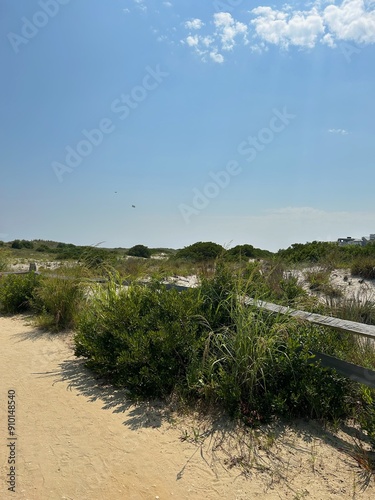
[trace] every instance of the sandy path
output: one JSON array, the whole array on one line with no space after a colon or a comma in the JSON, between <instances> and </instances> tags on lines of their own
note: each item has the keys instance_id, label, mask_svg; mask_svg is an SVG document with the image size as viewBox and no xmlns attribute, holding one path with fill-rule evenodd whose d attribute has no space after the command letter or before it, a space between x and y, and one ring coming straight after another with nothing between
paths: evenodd
<instances>
[{"instance_id":1,"label":"sandy path","mask_svg":"<svg viewBox=\"0 0 375 500\"><path fill-rule=\"evenodd\" d=\"M197 447L179 439L180 432L163 423L157 411L128 405L123 393L100 387L73 354L67 338L43 333L27 325L24 318L0 318L0 426L0 498L39 500L72 499L77 500L158 499L209 499L219 498L236 499L249 498L242 488L247 485L245 480L234 481L235 475L219 480L197 451ZM16 494L7 491L6 476L9 471L7 442L7 394L9 389L16 390Z\"/></svg>"},{"instance_id":2,"label":"sandy path","mask_svg":"<svg viewBox=\"0 0 375 500\"><path fill-rule=\"evenodd\" d=\"M247 479L236 468L228 470L217 460L191 440L181 441L181 426L168 422L163 407L128 404L124 392L100 385L74 356L69 337L43 333L28 325L24 317L0 318L0 499L33 500L118 500L159 499L226 500L303 498L324 499L374 498L374 488L369 488L362 495L355 483L358 467L320 439L307 440L305 434L283 436L285 447L276 448L282 464L279 475L271 468L268 473L254 471ZM9 492L7 484L9 445L7 423L7 395L10 388L16 392L16 493ZM275 454L271 462L278 460Z\"/></svg>"}]
</instances>

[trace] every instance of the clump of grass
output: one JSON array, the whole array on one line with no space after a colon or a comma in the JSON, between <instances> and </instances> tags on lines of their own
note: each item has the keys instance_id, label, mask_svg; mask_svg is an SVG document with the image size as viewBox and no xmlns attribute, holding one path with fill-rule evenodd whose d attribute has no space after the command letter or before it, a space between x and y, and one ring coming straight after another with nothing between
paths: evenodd
<instances>
[{"instance_id":1,"label":"clump of grass","mask_svg":"<svg viewBox=\"0 0 375 500\"><path fill-rule=\"evenodd\" d=\"M58 331L69 328L74 328L78 315L82 308L85 296L85 286L82 280L82 270L79 267L75 270L60 270L56 276L43 278L34 292L33 304L38 313L36 318L36 322L40 327L54 331Z\"/></svg>"},{"instance_id":2,"label":"clump of grass","mask_svg":"<svg viewBox=\"0 0 375 500\"><path fill-rule=\"evenodd\" d=\"M5 248L0 248L0 272L6 271L8 269L10 257L10 252Z\"/></svg>"},{"instance_id":3,"label":"clump of grass","mask_svg":"<svg viewBox=\"0 0 375 500\"><path fill-rule=\"evenodd\" d=\"M372 297L360 292L350 297L331 298L326 301L328 311L334 316L347 320L373 325L375 325L375 304L373 295Z\"/></svg>"},{"instance_id":4,"label":"clump of grass","mask_svg":"<svg viewBox=\"0 0 375 500\"><path fill-rule=\"evenodd\" d=\"M0 278L0 311L6 313L18 313L26 311L32 308L32 303L35 291L40 283L40 276L33 272L22 275L8 275Z\"/></svg>"},{"instance_id":5,"label":"clump of grass","mask_svg":"<svg viewBox=\"0 0 375 500\"><path fill-rule=\"evenodd\" d=\"M362 257L355 260L351 267L351 274L354 276L358 276L365 279L375 279L375 259L372 257Z\"/></svg>"},{"instance_id":6,"label":"clump of grass","mask_svg":"<svg viewBox=\"0 0 375 500\"><path fill-rule=\"evenodd\" d=\"M319 293L331 298L343 296L341 290L333 286L330 281L331 270L327 268L326 269L320 268L321 269L311 270L305 273L306 278L309 284L310 290L316 293Z\"/></svg>"}]
</instances>

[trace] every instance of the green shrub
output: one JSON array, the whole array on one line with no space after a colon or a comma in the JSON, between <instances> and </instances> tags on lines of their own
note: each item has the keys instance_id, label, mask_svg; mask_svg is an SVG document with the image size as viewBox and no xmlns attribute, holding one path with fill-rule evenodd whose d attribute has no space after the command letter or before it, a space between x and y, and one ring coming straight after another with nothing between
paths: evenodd
<instances>
[{"instance_id":1,"label":"green shrub","mask_svg":"<svg viewBox=\"0 0 375 500\"><path fill-rule=\"evenodd\" d=\"M296 263L301 262L316 263L321 262L326 259L331 258L333 254L337 254L338 247L336 243L315 241L304 244L296 243L284 250L279 250L278 255L289 262Z\"/></svg>"},{"instance_id":2,"label":"green shrub","mask_svg":"<svg viewBox=\"0 0 375 500\"><path fill-rule=\"evenodd\" d=\"M211 242L197 242L176 252L175 258L180 259L185 259L195 261L203 261L214 260L225 253L226 251L221 245Z\"/></svg>"},{"instance_id":3,"label":"green shrub","mask_svg":"<svg viewBox=\"0 0 375 500\"><path fill-rule=\"evenodd\" d=\"M0 311L7 313L18 313L30 309L32 305L32 300L36 289L40 283L41 277L34 273L29 273L22 275L10 275L0 278Z\"/></svg>"},{"instance_id":4,"label":"green shrub","mask_svg":"<svg viewBox=\"0 0 375 500\"><path fill-rule=\"evenodd\" d=\"M87 366L102 376L109 377L114 384L124 386L135 395L156 397L169 395L176 386L186 386L187 371L194 359L201 355L203 343L198 322L195 318L199 298L195 290L190 290L180 294L175 290L168 291L162 286L155 284L151 287L132 286L127 290L120 290L113 280L103 288L97 288L89 306L81 316L75 340L76 346L76 355L88 358Z\"/></svg>"},{"instance_id":5,"label":"green shrub","mask_svg":"<svg viewBox=\"0 0 375 500\"><path fill-rule=\"evenodd\" d=\"M36 249L37 252L41 252L41 253L45 252L49 252L50 250L50 249L47 245L43 244L39 246Z\"/></svg>"},{"instance_id":6,"label":"green shrub","mask_svg":"<svg viewBox=\"0 0 375 500\"><path fill-rule=\"evenodd\" d=\"M368 436L373 450L375 450L375 390L362 385L360 393L360 398L358 411L356 416L362 429L365 430Z\"/></svg>"},{"instance_id":7,"label":"green shrub","mask_svg":"<svg viewBox=\"0 0 375 500\"><path fill-rule=\"evenodd\" d=\"M238 245L228 250L225 254L226 259L230 261L239 260L244 259L242 260L247 260L250 258L264 258L271 257L272 253L268 251L253 247L254 246L247 244L242 245Z\"/></svg>"},{"instance_id":8,"label":"green shrub","mask_svg":"<svg viewBox=\"0 0 375 500\"><path fill-rule=\"evenodd\" d=\"M18 240L14 240L11 245L11 248L16 249L20 249L24 248L29 249L33 249L34 247L34 245L32 241L25 240L21 240L17 239Z\"/></svg>"},{"instance_id":9,"label":"green shrub","mask_svg":"<svg viewBox=\"0 0 375 500\"><path fill-rule=\"evenodd\" d=\"M117 258L117 252L112 250L108 250L100 248L94 247L81 247L81 254L78 260L86 269L101 270L106 271L112 267L115 263Z\"/></svg>"},{"instance_id":10,"label":"green shrub","mask_svg":"<svg viewBox=\"0 0 375 500\"><path fill-rule=\"evenodd\" d=\"M127 253L129 256L146 258L150 258L152 254L151 250L146 246L142 245L136 245L129 249Z\"/></svg>"}]
</instances>

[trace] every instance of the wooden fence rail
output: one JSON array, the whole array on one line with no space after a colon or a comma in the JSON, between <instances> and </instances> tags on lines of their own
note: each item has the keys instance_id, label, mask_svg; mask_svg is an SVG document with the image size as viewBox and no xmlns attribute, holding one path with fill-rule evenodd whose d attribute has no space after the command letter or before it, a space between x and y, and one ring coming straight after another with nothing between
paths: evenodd
<instances>
[{"instance_id":1,"label":"wooden fence rail","mask_svg":"<svg viewBox=\"0 0 375 500\"><path fill-rule=\"evenodd\" d=\"M259 301L250 298L245 299L245 303L254 305L260 308L276 313L286 314L296 318L316 324L367 337L375 340L375 325L368 325L356 322L322 315L294 309L262 301Z\"/></svg>"},{"instance_id":2,"label":"wooden fence rail","mask_svg":"<svg viewBox=\"0 0 375 500\"><path fill-rule=\"evenodd\" d=\"M325 327L333 328L342 331L355 334L375 340L375 325L368 325L351 321L298 310L262 301L246 298L245 304L254 306L278 314L285 314L295 318ZM340 359L317 351L311 350L310 352L313 357L310 361L310 363L320 362L321 366L336 370L337 372L353 381L361 383L369 387L375 388L375 371Z\"/></svg>"}]
</instances>

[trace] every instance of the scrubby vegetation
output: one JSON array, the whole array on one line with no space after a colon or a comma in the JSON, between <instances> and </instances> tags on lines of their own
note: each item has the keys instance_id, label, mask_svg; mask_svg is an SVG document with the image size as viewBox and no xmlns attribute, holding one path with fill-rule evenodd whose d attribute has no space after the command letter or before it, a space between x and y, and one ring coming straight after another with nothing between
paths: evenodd
<instances>
[{"instance_id":1,"label":"scrubby vegetation","mask_svg":"<svg viewBox=\"0 0 375 500\"><path fill-rule=\"evenodd\" d=\"M15 240L11 243L11 248L16 249L23 249L21 248L29 249L33 249L34 247L34 245L32 241L24 240L17 240L19 239Z\"/></svg>"},{"instance_id":2,"label":"scrubby vegetation","mask_svg":"<svg viewBox=\"0 0 375 500\"><path fill-rule=\"evenodd\" d=\"M4 248L0 246L0 272L5 271L7 270L9 263L9 252Z\"/></svg>"},{"instance_id":3,"label":"scrubby vegetation","mask_svg":"<svg viewBox=\"0 0 375 500\"><path fill-rule=\"evenodd\" d=\"M365 256L365 257L355 259L351 267L351 271L352 275L357 276L368 279L375 279L375 257L369 257Z\"/></svg>"},{"instance_id":4,"label":"scrubby vegetation","mask_svg":"<svg viewBox=\"0 0 375 500\"><path fill-rule=\"evenodd\" d=\"M40 283L41 279L40 277L34 273L29 273L22 275L8 275L0 278L0 311L7 313L19 313L31 309L34 295L36 289Z\"/></svg>"},{"instance_id":5,"label":"scrubby vegetation","mask_svg":"<svg viewBox=\"0 0 375 500\"><path fill-rule=\"evenodd\" d=\"M311 418L338 419L353 416L362 391L356 385L328 370L311 363L309 352L312 348L348 359L357 348L353 338L327 329L323 336L320 328L301 324L285 316L280 317L243 304L240 295L256 291L254 267L248 274L242 271L235 277L232 270L222 264L211 278L203 279L202 286L179 294L175 291L168 291L160 283L154 282L151 287L132 286L129 290L119 289L115 279L94 293L89 308L80 316L76 337L76 354L87 358L87 365L101 376L107 378L117 385L125 386L134 396L165 397L174 393L190 400L199 399L220 405L234 417L239 417L249 424L267 421L275 415L291 417L302 416ZM271 296L276 292L270 288L267 293ZM262 295L266 288L260 288Z\"/></svg>"},{"instance_id":6,"label":"scrubby vegetation","mask_svg":"<svg viewBox=\"0 0 375 500\"><path fill-rule=\"evenodd\" d=\"M225 255L226 259L232 261L243 259L245 260L251 258L255 259L266 258L271 257L272 253L268 251L253 247L254 246L247 244L242 245L238 245L228 250Z\"/></svg>"},{"instance_id":7,"label":"scrubby vegetation","mask_svg":"<svg viewBox=\"0 0 375 500\"><path fill-rule=\"evenodd\" d=\"M375 352L371 343L359 341L351 335L299 322L288 316L279 316L244 303L245 296L375 325L375 307L373 302L349 301L329 289L330 267L335 258L352 266L352 273L362 277L363 269L372 269L372 255L357 254L361 249L342 251L335 245L315 242L304 245L295 245L277 255L260 258L258 250L250 245L242 245L229 250L210 242L199 242L161 260L132 258L122 251L57 244L54 251L77 257L75 267L54 272L53 276L40 276L33 274L0 277L0 310L5 313L13 313L31 309L37 316L38 324L53 331L74 328L76 355L85 358L89 368L117 386L125 387L134 398L177 396L190 403L198 401L219 406L234 418L240 418L250 426L279 416L315 418L336 421L354 418L368 434L375 449L375 391L345 379L332 370L323 368L313 360L311 350L319 351L375 370ZM161 280L181 271L199 273L200 286L180 293L166 289ZM307 294L290 270L290 262L307 262L321 264L307 274L311 289L325 295L326 304ZM147 276L152 278L148 286L134 282L128 287L123 285L124 280ZM103 282L97 283L87 280L91 276L102 277ZM350 251L355 255L355 260L349 258Z\"/></svg>"},{"instance_id":8,"label":"scrubby vegetation","mask_svg":"<svg viewBox=\"0 0 375 500\"><path fill-rule=\"evenodd\" d=\"M151 250L146 246L144 245L139 244L134 246L129 249L127 253L129 256L145 258L150 258L152 254Z\"/></svg>"},{"instance_id":9,"label":"scrubby vegetation","mask_svg":"<svg viewBox=\"0 0 375 500\"><path fill-rule=\"evenodd\" d=\"M65 269L64 274L60 271L52 277L45 277L40 280L37 287L33 291L33 295L32 306L37 315L36 321L39 326L54 331L59 331L68 328L74 328L78 320L78 314L82 309L85 302L85 293L87 289L87 285L80 269L76 269L73 273L68 274Z\"/></svg>"},{"instance_id":10,"label":"scrubby vegetation","mask_svg":"<svg viewBox=\"0 0 375 500\"><path fill-rule=\"evenodd\" d=\"M344 246L340 246L336 243L314 241L303 244L298 243L292 245L286 249L279 250L277 255L287 262L294 263L309 263L337 266L350 265L354 260L369 257L375 260L375 242L370 242L364 246L348 245Z\"/></svg>"},{"instance_id":11,"label":"scrubby vegetation","mask_svg":"<svg viewBox=\"0 0 375 500\"><path fill-rule=\"evenodd\" d=\"M184 259L193 261L198 262L214 260L224 254L225 250L221 245L211 242L197 242L182 249L177 252L175 256L176 259Z\"/></svg>"}]
</instances>

